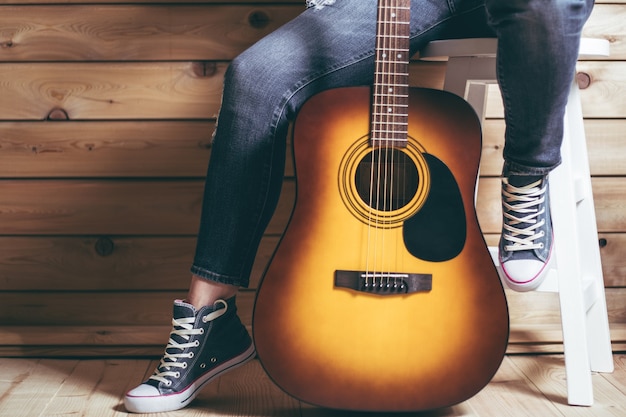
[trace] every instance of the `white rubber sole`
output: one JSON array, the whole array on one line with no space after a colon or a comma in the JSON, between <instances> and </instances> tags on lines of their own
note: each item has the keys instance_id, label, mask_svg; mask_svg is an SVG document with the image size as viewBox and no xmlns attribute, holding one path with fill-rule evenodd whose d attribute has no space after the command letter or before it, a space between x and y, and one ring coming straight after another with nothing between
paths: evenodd
<instances>
[{"instance_id":1,"label":"white rubber sole","mask_svg":"<svg viewBox=\"0 0 626 417\"><path fill-rule=\"evenodd\" d=\"M229 371L241 366L255 357L255 349L253 343L249 348L241 354L222 364L194 381L182 391L174 394L151 396L135 396L130 394L130 392L125 395L124 404L127 411L134 413L152 413L172 411L184 408L195 399L203 387L214 379Z\"/></svg>"}]
</instances>

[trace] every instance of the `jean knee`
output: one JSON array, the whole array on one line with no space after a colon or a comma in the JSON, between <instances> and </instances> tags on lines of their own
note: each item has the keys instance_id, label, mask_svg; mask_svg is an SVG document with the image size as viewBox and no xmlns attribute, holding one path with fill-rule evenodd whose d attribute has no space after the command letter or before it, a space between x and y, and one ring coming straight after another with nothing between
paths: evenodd
<instances>
[{"instance_id":1,"label":"jean knee","mask_svg":"<svg viewBox=\"0 0 626 417\"><path fill-rule=\"evenodd\" d=\"M531 27L540 27L548 31L562 31L564 27L572 27L580 29L590 14L595 0L486 0L485 4L489 17L491 25L496 27L514 22L520 25Z\"/></svg>"}]
</instances>

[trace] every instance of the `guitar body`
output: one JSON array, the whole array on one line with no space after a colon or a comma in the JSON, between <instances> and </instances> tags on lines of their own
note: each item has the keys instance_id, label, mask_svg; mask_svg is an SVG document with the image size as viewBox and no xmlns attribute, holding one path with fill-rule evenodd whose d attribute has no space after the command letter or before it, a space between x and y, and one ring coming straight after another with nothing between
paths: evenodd
<instances>
[{"instance_id":1,"label":"guitar body","mask_svg":"<svg viewBox=\"0 0 626 417\"><path fill-rule=\"evenodd\" d=\"M508 340L508 312L504 292L482 236L474 209L474 195L481 149L480 125L471 107L460 98L439 90L410 89L408 147L394 150L392 157L410 167L389 178L411 177L402 198L387 208L365 202L368 191L359 187L377 151L368 146L371 90L367 86L330 90L317 95L304 104L294 126L294 155L297 178L297 196L290 222L265 273L255 303L253 326L254 339L261 363L272 380L287 393L303 401L328 408L369 411L416 411L444 407L469 399L491 380L503 358Z\"/></svg>"}]
</instances>

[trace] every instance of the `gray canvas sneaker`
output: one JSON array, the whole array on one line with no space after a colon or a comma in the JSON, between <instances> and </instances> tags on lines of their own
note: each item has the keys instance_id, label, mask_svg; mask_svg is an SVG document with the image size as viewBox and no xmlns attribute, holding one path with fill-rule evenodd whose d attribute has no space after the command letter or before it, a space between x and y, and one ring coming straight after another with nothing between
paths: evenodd
<instances>
[{"instance_id":1,"label":"gray canvas sneaker","mask_svg":"<svg viewBox=\"0 0 626 417\"><path fill-rule=\"evenodd\" d=\"M550 214L549 193L547 176L522 176L512 175L502 178L502 196L503 226L499 246L499 261L503 271L506 284L512 289L518 291L530 291L536 289L543 281L548 273L552 252L553 233Z\"/></svg>"},{"instance_id":2,"label":"gray canvas sneaker","mask_svg":"<svg viewBox=\"0 0 626 417\"><path fill-rule=\"evenodd\" d=\"M202 387L220 375L243 364L255 356L255 351L251 338L236 313L235 297L228 300L218 300L212 305L197 310L191 305L183 301L175 300L173 310L173 326L164 355L153 374L144 382L127 393L124 399L125 408L130 412L139 413L165 412L180 409L188 405L197 395Z\"/></svg>"}]
</instances>

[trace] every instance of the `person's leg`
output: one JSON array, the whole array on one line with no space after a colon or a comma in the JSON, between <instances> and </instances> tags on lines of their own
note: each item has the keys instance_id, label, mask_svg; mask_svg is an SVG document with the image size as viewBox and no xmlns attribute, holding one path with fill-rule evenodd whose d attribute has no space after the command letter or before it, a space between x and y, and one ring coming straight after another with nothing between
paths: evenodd
<instances>
[{"instance_id":1,"label":"person's leg","mask_svg":"<svg viewBox=\"0 0 626 417\"><path fill-rule=\"evenodd\" d=\"M500 261L512 288L522 291L536 289L545 276L552 249L552 236L547 187L547 174L561 162L560 148L563 136L563 119L569 91L574 76L582 28L593 7L593 0L485 0L490 24L498 36L497 73L505 110L506 126L503 175L503 230L500 245Z\"/></svg>"},{"instance_id":2,"label":"person's leg","mask_svg":"<svg viewBox=\"0 0 626 417\"><path fill-rule=\"evenodd\" d=\"M234 60L226 73L222 105L218 119L206 181L198 243L192 269L193 276L187 300L175 302L173 328L165 355L154 374L145 382L125 395L127 410L138 412L168 411L184 407L192 400L202 386L217 376L252 357L254 352L249 336L236 316L235 293L239 286L247 286L252 265L260 240L277 204L284 173L285 141L289 124L305 101L314 94L326 89L354 85L367 85L373 82L376 17L377 0L337 0L334 4L309 9L295 19L260 41ZM412 4L411 48L414 52L436 37L487 27L481 0L426 2L415 0Z\"/></svg>"},{"instance_id":3,"label":"person's leg","mask_svg":"<svg viewBox=\"0 0 626 417\"><path fill-rule=\"evenodd\" d=\"M226 74L223 101L216 130L205 188L201 223L192 273L198 277L221 283L244 287L248 285L249 275L259 242L276 206L284 174L285 142L288 126L303 103L314 94L326 89L354 85L372 84L376 9L376 0L340 0L321 9L311 9L264 39L235 59ZM475 0L457 1L457 16L453 17L447 0L436 4L412 1L412 47L413 53L437 36L461 35L471 31L484 34L487 27L482 2Z\"/></svg>"}]
</instances>

